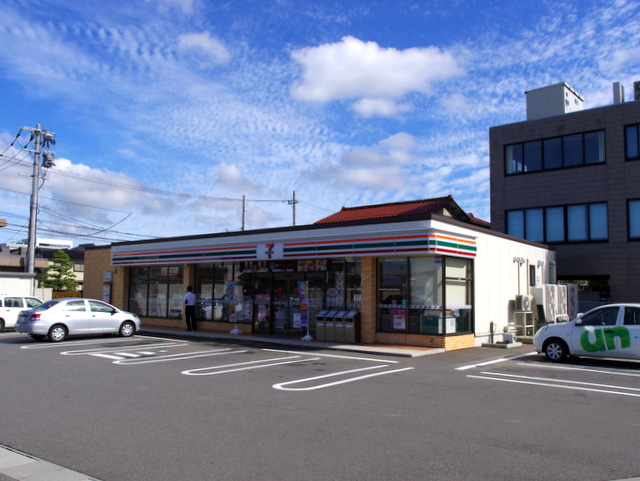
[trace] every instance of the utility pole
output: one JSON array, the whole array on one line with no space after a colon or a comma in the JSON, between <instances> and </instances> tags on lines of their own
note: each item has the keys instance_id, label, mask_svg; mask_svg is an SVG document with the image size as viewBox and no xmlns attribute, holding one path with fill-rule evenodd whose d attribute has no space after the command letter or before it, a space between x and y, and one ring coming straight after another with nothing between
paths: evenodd
<instances>
[{"instance_id":1,"label":"utility pole","mask_svg":"<svg viewBox=\"0 0 640 481\"><path fill-rule=\"evenodd\" d=\"M292 205L293 213L293 226L296 226L296 205L298 202L296 199L296 193L297 192L293 191L293 199L287 201L289 205Z\"/></svg>"},{"instance_id":2,"label":"utility pole","mask_svg":"<svg viewBox=\"0 0 640 481\"><path fill-rule=\"evenodd\" d=\"M54 133L42 130L40 124L36 124L36 128L22 127L21 131L28 131L32 132L30 142L34 140L34 149L23 149L33 153L33 168L32 189L30 205L29 233L26 268L26 272L31 274L35 273L35 256L38 206L38 194L40 178L40 158L42 153L44 160L41 167L49 168L54 166L53 159L55 154L50 151L41 152L42 145L48 147L55 144Z\"/></svg>"},{"instance_id":3,"label":"utility pole","mask_svg":"<svg viewBox=\"0 0 640 481\"><path fill-rule=\"evenodd\" d=\"M246 217L246 195L243 195L242 204L242 231L246 230L245 229Z\"/></svg>"}]
</instances>

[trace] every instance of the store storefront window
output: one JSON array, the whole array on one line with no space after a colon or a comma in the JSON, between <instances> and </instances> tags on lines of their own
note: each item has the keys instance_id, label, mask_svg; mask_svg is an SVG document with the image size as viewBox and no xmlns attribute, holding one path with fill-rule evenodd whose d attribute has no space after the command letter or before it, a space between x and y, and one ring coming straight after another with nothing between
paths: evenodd
<instances>
[{"instance_id":1,"label":"store storefront window","mask_svg":"<svg viewBox=\"0 0 640 481\"><path fill-rule=\"evenodd\" d=\"M347 292L346 307L349 309L354 309L359 310L361 307L361 261L351 261L346 263L347 271Z\"/></svg>"},{"instance_id":2,"label":"store storefront window","mask_svg":"<svg viewBox=\"0 0 640 481\"><path fill-rule=\"evenodd\" d=\"M445 310L446 328L446 333L461 332L466 332L471 330L471 310L472 262L467 259L463 259L447 257L446 262L445 294L446 302Z\"/></svg>"},{"instance_id":3,"label":"store storefront window","mask_svg":"<svg viewBox=\"0 0 640 481\"><path fill-rule=\"evenodd\" d=\"M408 276L409 272L407 259L381 259L379 262L379 281L378 285L379 319L379 330L383 332L406 332L407 328L408 284Z\"/></svg>"},{"instance_id":4,"label":"store storefront window","mask_svg":"<svg viewBox=\"0 0 640 481\"><path fill-rule=\"evenodd\" d=\"M130 276L129 309L140 316L151 317L178 318L182 317L182 295L183 272L182 267L170 266L156 266L149 268L145 267L131 268Z\"/></svg>"},{"instance_id":5,"label":"store storefront window","mask_svg":"<svg viewBox=\"0 0 640 481\"><path fill-rule=\"evenodd\" d=\"M431 256L406 259L381 259L378 263L378 328L379 332L422 334L451 334L471 331L471 289L472 283L471 260L440 256Z\"/></svg>"},{"instance_id":6,"label":"store storefront window","mask_svg":"<svg viewBox=\"0 0 640 481\"><path fill-rule=\"evenodd\" d=\"M233 298L235 313L235 321L241 323L253 323L253 300L254 288L253 281L254 275L250 272L243 272L243 265L238 263L234 265Z\"/></svg>"},{"instance_id":7,"label":"store storefront window","mask_svg":"<svg viewBox=\"0 0 640 481\"><path fill-rule=\"evenodd\" d=\"M410 258L410 269L411 275L409 281L410 290L409 333L433 334L440 332L439 323L442 311L442 269L443 259L440 255L436 257L416 258Z\"/></svg>"},{"instance_id":8,"label":"store storefront window","mask_svg":"<svg viewBox=\"0 0 640 481\"><path fill-rule=\"evenodd\" d=\"M325 306L328 308L340 310L344 309L345 299L345 261L331 261L329 270L327 272L327 278L326 301Z\"/></svg>"},{"instance_id":9,"label":"store storefront window","mask_svg":"<svg viewBox=\"0 0 640 481\"><path fill-rule=\"evenodd\" d=\"M129 304L129 310L134 313L140 316L146 316L148 302L148 291L149 285L148 273L149 269L146 267L130 268L130 281Z\"/></svg>"},{"instance_id":10,"label":"store storefront window","mask_svg":"<svg viewBox=\"0 0 640 481\"><path fill-rule=\"evenodd\" d=\"M251 262L208 264L196 265L194 292L198 298L197 319L203 321L253 323L254 332L274 333L281 331L291 334L292 330L301 328L303 314L300 307L299 283L304 282L306 292L305 305L310 331L314 332L316 314L322 310L342 311L361 310L361 262L357 260L301 260L293 262L278 261L270 262Z\"/></svg>"},{"instance_id":11,"label":"store storefront window","mask_svg":"<svg viewBox=\"0 0 640 481\"><path fill-rule=\"evenodd\" d=\"M198 265L196 269L196 278L194 292L197 296L196 307L196 319L209 321L212 320L214 307L213 284L213 273L214 269L212 264L207 264L205 265Z\"/></svg>"}]
</instances>

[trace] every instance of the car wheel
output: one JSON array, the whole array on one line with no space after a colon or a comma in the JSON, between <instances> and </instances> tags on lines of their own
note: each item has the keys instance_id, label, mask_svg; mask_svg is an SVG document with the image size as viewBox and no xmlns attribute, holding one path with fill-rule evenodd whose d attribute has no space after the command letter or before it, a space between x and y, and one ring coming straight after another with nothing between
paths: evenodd
<instances>
[{"instance_id":1,"label":"car wheel","mask_svg":"<svg viewBox=\"0 0 640 481\"><path fill-rule=\"evenodd\" d=\"M135 332L135 326L132 322L128 321L125 321L120 327L119 331L119 335L123 337L128 337L132 336Z\"/></svg>"},{"instance_id":2,"label":"car wheel","mask_svg":"<svg viewBox=\"0 0 640 481\"><path fill-rule=\"evenodd\" d=\"M555 339L551 339L545 344L544 348L544 352L548 360L555 362L559 362L565 360L569 353L566 343L564 341Z\"/></svg>"},{"instance_id":3,"label":"car wheel","mask_svg":"<svg viewBox=\"0 0 640 481\"><path fill-rule=\"evenodd\" d=\"M30 334L31 338L35 340L35 341L39 341L43 339L44 339L45 336L44 335L36 334Z\"/></svg>"},{"instance_id":4,"label":"car wheel","mask_svg":"<svg viewBox=\"0 0 640 481\"><path fill-rule=\"evenodd\" d=\"M2 319L0 319L0 331L4 330L5 325L4 324L4 320Z\"/></svg>"},{"instance_id":5,"label":"car wheel","mask_svg":"<svg viewBox=\"0 0 640 481\"><path fill-rule=\"evenodd\" d=\"M68 332L65 326L59 324L51 327L48 334L49 339L54 342L60 342L64 340L67 336Z\"/></svg>"}]
</instances>

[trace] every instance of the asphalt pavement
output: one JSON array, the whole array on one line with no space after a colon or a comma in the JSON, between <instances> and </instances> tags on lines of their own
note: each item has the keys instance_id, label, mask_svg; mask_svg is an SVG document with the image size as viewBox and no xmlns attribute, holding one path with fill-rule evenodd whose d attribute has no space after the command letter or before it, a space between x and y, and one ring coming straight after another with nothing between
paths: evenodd
<instances>
[{"instance_id":1,"label":"asphalt pavement","mask_svg":"<svg viewBox=\"0 0 640 481\"><path fill-rule=\"evenodd\" d=\"M136 334L143 335L178 337L182 338L207 340L224 339L234 339L243 341L260 342L291 346L304 346L310 348L325 349L405 357L420 357L444 352L445 349L380 345L348 344L314 341L309 341L293 338L281 338L241 334L237 335L231 334L180 330L144 327ZM48 462L5 446L0 445L0 481L100 481L97 479Z\"/></svg>"}]
</instances>

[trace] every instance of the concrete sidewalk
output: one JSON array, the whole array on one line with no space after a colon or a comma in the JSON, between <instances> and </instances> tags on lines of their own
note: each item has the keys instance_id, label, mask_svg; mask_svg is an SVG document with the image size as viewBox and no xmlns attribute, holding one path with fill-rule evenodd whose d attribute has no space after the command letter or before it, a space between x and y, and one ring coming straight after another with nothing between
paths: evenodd
<instances>
[{"instance_id":1,"label":"concrete sidewalk","mask_svg":"<svg viewBox=\"0 0 640 481\"><path fill-rule=\"evenodd\" d=\"M23 453L0 444L0 481L93 481L100 481L97 479L62 467Z\"/></svg>"},{"instance_id":2,"label":"concrete sidewalk","mask_svg":"<svg viewBox=\"0 0 640 481\"><path fill-rule=\"evenodd\" d=\"M411 346L402 346L375 344L347 344L324 341L305 341L298 338L285 338L273 336L263 336L251 334L234 334L203 331L190 331L162 328L143 327L136 333L141 335L160 336L168 336L201 340L231 339L241 341L258 342L315 349L323 349L404 357L421 357L444 352L443 348L431 348Z\"/></svg>"}]
</instances>

